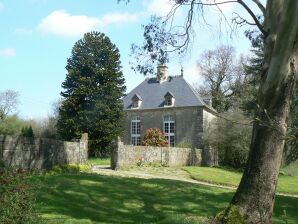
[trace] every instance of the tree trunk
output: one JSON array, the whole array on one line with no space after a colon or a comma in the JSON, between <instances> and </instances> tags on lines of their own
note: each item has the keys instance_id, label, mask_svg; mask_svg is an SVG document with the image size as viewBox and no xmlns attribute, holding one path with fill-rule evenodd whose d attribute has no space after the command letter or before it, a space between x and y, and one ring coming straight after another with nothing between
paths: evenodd
<instances>
[{"instance_id":1,"label":"tree trunk","mask_svg":"<svg viewBox=\"0 0 298 224\"><path fill-rule=\"evenodd\" d=\"M265 19L265 29L268 33L265 40L265 51L263 80L260 89L258 101L259 107L254 125L248 161L242 179L229 207L218 218L224 223L235 223L235 217L239 223L244 222L253 223L272 223L272 216L280 164L281 164L284 145L287 128L287 123L290 107L292 95L294 91L295 79L297 78L298 58L298 0L267 0Z\"/></svg>"}]
</instances>

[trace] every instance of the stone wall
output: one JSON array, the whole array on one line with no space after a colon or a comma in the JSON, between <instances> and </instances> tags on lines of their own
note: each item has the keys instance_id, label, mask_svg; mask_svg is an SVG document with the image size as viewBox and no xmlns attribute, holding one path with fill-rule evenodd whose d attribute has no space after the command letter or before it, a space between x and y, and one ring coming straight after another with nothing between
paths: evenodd
<instances>
[{"instance_id":1,"label":"stone wall","mask_svg":"<svg viewBox=\"0 0 298 224\"><path fill-rule=\"evenodd\" d=\"M144 146L140 146L124 145L123 142L117 142L114 146L111 159L111 165L112 169L120 169L127 166L136 165L141 159L143 163L147 164L154 163L158 163L173 167L174 166L189 166L191 165L196 166L200 166L202 161L202 151L199 149L182 148L170 147L160 147Z\"/></svg>"},{"instance_id":2,"label":"stone wall","mask_svg":"<svg viewBox=\"0 0 298 224\"><path fill-rule=\"evenodd\" d=\"M77 142L68 142L50 139L34 138L28 138L17 136L6 136L0 135L0 159L2 159L5 165L12 167L18 167L36 169L48 169L54 166L59 164L78 163L86 163L88 156L88 135L83 133L81 140Z\"/></svg>"}]
</instances>

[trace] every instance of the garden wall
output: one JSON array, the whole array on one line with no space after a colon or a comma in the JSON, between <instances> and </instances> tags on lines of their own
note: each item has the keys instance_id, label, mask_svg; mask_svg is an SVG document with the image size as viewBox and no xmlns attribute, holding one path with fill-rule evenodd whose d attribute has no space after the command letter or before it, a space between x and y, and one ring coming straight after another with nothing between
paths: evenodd
<instances>
[{"instance_id":1,"label":"garden wall","mask_svg":"<svg viewBox=\"0 0 298 224\"><path fill-rule=\"evenodd\" d=\"M71 163L86 163L88 156L88 135L83 133L81 140L76 142L68 142L50 139L36 138L27 138L19 136L6 136L0 135L0 159L2 159L5 165L12 167L18 167L34 169L48 169L56 165Z\"/></svg>"},{"instance_id":2,"label":"garden wall","mask_svg":"<svg viewBox=\"0 0 298 224\"><path fill-rule=\"evenodd\" d=\"M120 141L115 142L111 158L111 165L112 169L120 169L126 166L137 165L137 163L149 164L152 163L158 163L169 166L198 166L205 165L210 166L217 165L217 161L211 161L215 159L209 152L210 150L204 152L200 149L181 148L171 147L161 147L143 146L139 146L125 145ZM207 160L211 160L209 161L202 161L202 159Z\"/></svg>"}]
</instances>

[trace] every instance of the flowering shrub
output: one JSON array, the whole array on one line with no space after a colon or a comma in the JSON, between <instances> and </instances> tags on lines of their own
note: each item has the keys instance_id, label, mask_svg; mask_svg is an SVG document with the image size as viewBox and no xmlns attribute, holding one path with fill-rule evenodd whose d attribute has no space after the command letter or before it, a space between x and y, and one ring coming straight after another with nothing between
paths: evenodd
<instances>
[{"instance_id":1,"label":"flowering shrub","mask_svg":"<svg viewBox=\"0 0 298 224\"><path fill-rule=\"evenodd\" d=\"M145 134L143 138L142 144L146 146L162 146L160 147L168 146L168 142L164 133L158 128L149 128L151 129L147 129Z\"/></svg>"}]
</instances>

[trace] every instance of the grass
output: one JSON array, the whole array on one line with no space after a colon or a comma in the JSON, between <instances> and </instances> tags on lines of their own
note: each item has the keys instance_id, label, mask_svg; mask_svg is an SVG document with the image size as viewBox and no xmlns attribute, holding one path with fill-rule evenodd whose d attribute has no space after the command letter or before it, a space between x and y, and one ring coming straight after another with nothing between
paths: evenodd
<instances>
[{"instance_id":1,"label":"grass","mask_svg":"<svg viewBox=\"0 0 298 224\"><path fill-rule=\"evenodd\" d=\"M235 192L228 190L203 186L179 181L159 179L143 179L106 176L87 174L59 174L34 177L33 181L41 181L42 185L38 197L38 203L39 211L48 224L59 223L78 223L82 224L99 223L177 223L200 223L203 217L209 217L214 215L225 208ZM277 196L274 213L274 223L285 223L283 218L284 210L286 210L287 218L288 223L295 223L298 218L298 199L284 196Z\"/></svg>"},{"instance_id":2,"label":"grass","mask_svg":"<svg viewBox=\"0 0 298 224\"><path fill-rule=\"evenodd\" d=\"M88 159L88 163L90 163L92 165L108 165L106 166L110 165L110 163L111 159L109 158L96 158L92 157L94 158L90 158Z\"/></svg>"},{"instance_id":3,"label":"grass","mask_svg":"<svg viewBox=\"0 0 298 224\"><path fill-rule=\"evenodd\" d=\"M297 161L295 162L294 162L285 167L284 167L280 170L286 175L291 176L298 177L298 161Z\"/></svg>"},{"instance_id":4,"label":"grass","mask_svg":"<svg viewBox=\"0 0 298 224\"><path fill-rule=\"evenodd\" d=\"M242 173L238 171L228 170L223 168L205 167L184 167L183 169L189 173L193 179L204 181L212 183L225 185L229 186L233 186L237 187L239 185L242 175ZM285 193L298 194L298 176L292 176L280 175L279 177L277 189L278 192Z\"/></svg>"}]
</instances>

